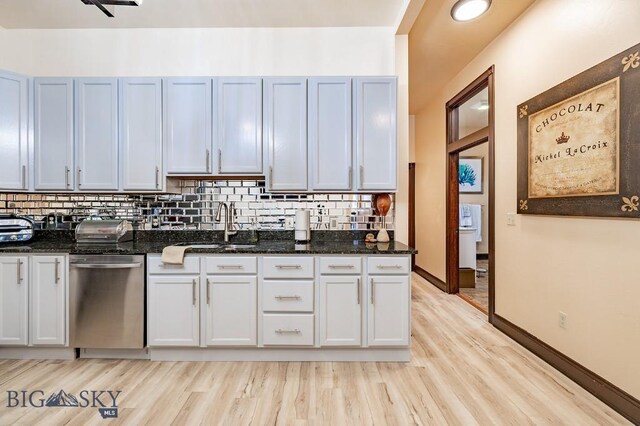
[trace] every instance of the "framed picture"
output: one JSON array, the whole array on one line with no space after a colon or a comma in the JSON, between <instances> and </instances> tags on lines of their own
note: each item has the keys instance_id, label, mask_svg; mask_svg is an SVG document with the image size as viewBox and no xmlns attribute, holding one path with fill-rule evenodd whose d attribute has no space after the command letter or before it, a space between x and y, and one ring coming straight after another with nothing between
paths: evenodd
<instances>
[{"instance_id":1,"label":"framed picture","mask_svg":"<svg viewBox=\"0 0 640 426\"><path fill-rule=\"evenodd\" d=\"M640 218L640 174L637 169L640 158L640 60L640 43L517 106L518 134L518 214L617 217Z\"/></svg>"},{"instance_id":2,"label":"framed picture","mask_svg":"<svg viewBox=\"0 0 640 426\"><path fill-rule=\"evenodd\" d=\"M459 160L458 170L459 190L460 193L483 193L483 157L460 157Z\"/></svg>"}]
</instances>

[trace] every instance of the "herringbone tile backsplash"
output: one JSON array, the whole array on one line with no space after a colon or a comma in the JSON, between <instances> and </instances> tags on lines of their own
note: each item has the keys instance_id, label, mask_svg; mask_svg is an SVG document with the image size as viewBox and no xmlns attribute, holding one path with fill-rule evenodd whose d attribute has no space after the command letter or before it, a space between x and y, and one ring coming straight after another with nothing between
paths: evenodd
<instances>
[{"instance_id":1,"label":"herringbone tile backsplash","mask_svg":"<svg viewBox=\"0 0 640 426\"><path fill-rule=\"evenodd\" d=\"M157 216L163 228L168 229L184 228L189 229L219 230L224 228L223 223L216 223L214 217L219 202L235 202L237 223L241 229L249 229L254 222L258 229L292 229L296 209L310 209L313 229L367 230L380 228L381 218L374 215L370 194L271 194L265 191L265 182L261 180L200 181L183 180L181 184L181 195L105 194L16 194L0 193L0 213L13 213L32 216L36 221L41 221L49 214L59 214L66 222L76 222L92 215L106 217L128 219L137 223L150 222L151 216ZM387 229L393 229L394 219L394 204L386 216Z\"/></svg>"}]
</instances>

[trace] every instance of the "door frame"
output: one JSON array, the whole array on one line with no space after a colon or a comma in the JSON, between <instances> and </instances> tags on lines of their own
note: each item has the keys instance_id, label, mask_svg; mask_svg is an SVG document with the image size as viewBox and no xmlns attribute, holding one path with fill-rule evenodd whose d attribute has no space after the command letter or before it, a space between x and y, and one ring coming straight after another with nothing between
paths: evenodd
<instances>
[{"instance_id":1,"label":"door frame","mask_svg":"<svg viewBox=\"0 0 640 426\"><path fill-rule=\"evenodd\" d=\"M492 323L495 310L495 167L494 120L495 114L494 79L495 65L491 67L454 97L446 103L447 167L446 186L446 289L447 293L454 294L459 292L459 199L458 164L460 152L483 143L488 143L489 206L488 221L489 225L488 240L489 251L488 292L488 321ZM489 108L488 126L462 138L458 138L458 107L486 87L488 88Z\"/></svg>"}]
</instances>

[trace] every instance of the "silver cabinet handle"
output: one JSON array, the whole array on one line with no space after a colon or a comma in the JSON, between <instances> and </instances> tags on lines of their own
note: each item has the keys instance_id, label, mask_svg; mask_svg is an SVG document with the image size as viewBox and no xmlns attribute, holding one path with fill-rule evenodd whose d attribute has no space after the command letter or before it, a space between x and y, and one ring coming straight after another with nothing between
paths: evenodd
<instances>
[{"instance_id":1,"label":"silver cabinet handle","mask_svg":"<svg viewBox=\"0 0 640 426\"><path fill-rule=\"evenodd\" d=\"M377 265L377 268L380 269L402 269L402 266L400 265Z\"/></svg>"},{"instance_id":2,"label":"silver cabinet handle","mask_svg":"<svg viewBox=\"0 0 640 426\"><path fill-rule=\"evenodd\" d=\"M56 285L60 280L59 267L60 261L56 257L55 262L55 281Z\"/></svg>"},{"instance_id":3,"label":"silver cabinet handle","mask_svg":"<svg viewBox=\"0 0 640 426\"><path fill-rule=\"evenodd\" d=\"M68 189L69 187L69 167L67 166L65 166L65 189Z\"/></svg>"},{"instance_id":4,"label":"silver cabinet handle","mask_svg":"<svg viewBox=\"0 0 640 426\"><path fill-rule=\"evenodd\" d=\"M300 265L275 265L276 268L281 269L302 269L302 266Z\"/></svg>"},{"instance_id":5,"label":"silver cabinet handle","mask_svg":"<svg viewBox=\"0 0 640 426\"><path fill-rule=\"evenodd\" d=\"M297 329L279 329L275 330L276 335L277 334L300 334L301 332L301 330Z\"/></svg>"},{"instance_id":6,"label":"silver cabinet handle","mask_svg":"<svg viewBox=\"0 0 640 426\"><path fill-rule=\"evenodd\" d=\"M354 265L329 265L329 268L334 269L353 269L354 267Z\"/></svg>"},{"instance_id":7,"label":"silver cabinet handle","mask_svg":"<svg viewBox=\"0 0 640 426\"><path fill-rule=\"evenodd\" d=\"M159 167L156 166L155 171L155 186L157 190L159 187Z\"/></svg>"},{"instance_id":8,"label":"silver cabinet handle","mask_svg":"<svg viewBox=\"0 0 640 426\"><path fill-rule=\"evenodd\" d=\"M297 295L289 296L279 295L274 297L277 300L301 300L301 296Z\"/></svg>"},{"instance_id":9,"label":"silver cabinet handle","mask_svg":"<svg viewBox=\"0 0 640 426\"><path fill-rule=\"evenodd\" d=\"M77 186L80 187L81 185L81 172L82 172L81 168L78 168L77 171Z\"/></svg>"},{"instance_id":10,"label":"silver cabinet handle","mask_svg":"<svg viewBox=\"0 0 640 426\"><path fill-rule=\"evenodd\" d=\"M206 151L206 172L209 173L210 171L210 151L208 148Z\"/></svg>"},{"instance_id":11,"label":"silver cabinet handle","mask_svg":"<svg viewBox=\"0 0 640 426\"><path fill-rule=\"evenodd\" d=\"M241 269L244 267L241 265L218 265L216 266L220 269Z\"/></svg>"},{"instance_id":12,"label":"silver cabinet handle","mask_svg":"<svg viewBox=\"0 0 640 426\"><path fill-rule=\"evenodd\" d=\"M23 262L20 260L18 260L17 263L17 283L20 284L21 284L22 280L21 271Z\"/></svg>"},{"instance_id":13,"label":"silver cabinet handle","mask_svg":"<svg viewBox=\"0 0 640 426\"><path fill-rule=\"evenodd\" d=\"M353 187L353 170L352 166L349 166L348 179L349 183L348 185L348 189L352 189Z\"/></svg>"},{"instance_id":14,"label":"silver cabinet handle","mask_svg":"<svg viewBox=\"0 0 640 426\"><path fill-rule=\"evenodd\" d=\"M220 148L218 151L218 173L220 174L223 172L221 171L222 165L222 151Z\"/></svg>"},{"instance_id":15,"label":"silver cabinet handle","mask_svg":"<svg viewBox=\"0 0 640 426\"><path fill-rule=\"evenodd\" d=\"M196 286L197 284L196 279L193 279L192 282L192 303L194 307L196 304Z\"/></svg>"},{"instance_id":16,"label":"silver cabinet handle","mask_svg":"<svg viewBox=\"0 0 640 426\"><path fill-rule=\"evenodd\" d=\"M25 189L26 189L26 166L24 165L22 165L22 188Z\"/></svg>"},{"instance_id":17,"label":"silver cabinet handle","mask_svg":"<svg viewBox=\"0 0 640 426\"><path fill-rule=\"evenodd\" d=\"M273 176L273 166L270 166L269 168L268 185L268 189L270 189L271 190L273 186L272 182Z\"/></svg>"},{"instance_id":18,"label":"silver cabinet handle","mask_svg":"<svg viewBox=\"0 0 640 426\"><path fill-rule=\"evenodd\" d=\"M206 289L207 305L211 304L210 303L210 281L207 277L206 282Z\"/></svg>"},{"instance_id":19,"label":"silver cabinet handle","mask_svg":"<svg viewBox=\"0 0 640 426\"><path fill-rule=\"evenodd\" d=\"M364 166L361 165L359 170L360 174L359 179L359 188L362 189L363 189L364 173Z\"/></svg>"},{"instance_id":20,"label":"silver cabinet handle","mask_svg":"<svg viewBox=\"0 0 640 426\"><path fill-rule=\"evenodd\" d=\"M357 304L360 305L361 301L361 281L359 277L357 279Z\"/></svg>"},{"instance_id":21,"label":"silver cabinet handle","mask_svg":"<svg viewBox=\"0 0 640 426\"><path fill-rule=\"evenodd\" d=\"M373 306L375 303L375 298L374 294L375 294L374 280L372 277L370 281L371 287L370 291L371 293L370 298L370 302Z\"/></svg>"}]
</instances>

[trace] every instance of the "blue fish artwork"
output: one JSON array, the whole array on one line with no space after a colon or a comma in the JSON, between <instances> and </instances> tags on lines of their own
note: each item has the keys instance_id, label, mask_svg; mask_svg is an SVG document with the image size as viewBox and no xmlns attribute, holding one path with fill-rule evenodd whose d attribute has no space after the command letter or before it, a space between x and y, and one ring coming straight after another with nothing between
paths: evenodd
<instances>
[{"instance_id":1,"label":"blue fish artwork","mask_svg":"<svg viewBox=\"0 0 640 426\"><path fill-rule=\"evenodd\" d=\"M459 185L465 185L474 186L477 178L475 172L471 166L467 164L460 164L458 174Z\"/></svg>"}]
</instances>

